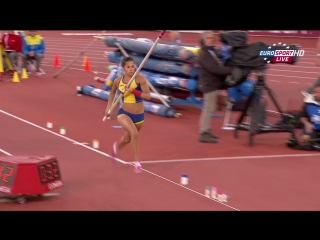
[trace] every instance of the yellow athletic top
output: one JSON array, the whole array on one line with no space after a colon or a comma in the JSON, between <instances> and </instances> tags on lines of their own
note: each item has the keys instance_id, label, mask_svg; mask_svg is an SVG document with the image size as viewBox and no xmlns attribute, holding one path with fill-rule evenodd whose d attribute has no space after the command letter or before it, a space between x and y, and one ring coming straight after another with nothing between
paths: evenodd
<instances>
[{"instance_id":1,"label":"yellow athletic top","mask_svg":"<svg viewBox=\"0 0 320 240\"><path fill-rule=\"evenodd\" d=\"M144 100L140 97L139 97L128 91L126 91L125 94L122 95L122 102L125 103L138 103L143 101ZM119 89L122 93L125 89L126 85L127 84L123 82L123 77L122 77L119 82L118 90ZM142 91L140 85L136 83L136 79L133 79L132 83L131 84L131 88L134 89L139 90L137 91Z\"/></svg>"}]
</instances>

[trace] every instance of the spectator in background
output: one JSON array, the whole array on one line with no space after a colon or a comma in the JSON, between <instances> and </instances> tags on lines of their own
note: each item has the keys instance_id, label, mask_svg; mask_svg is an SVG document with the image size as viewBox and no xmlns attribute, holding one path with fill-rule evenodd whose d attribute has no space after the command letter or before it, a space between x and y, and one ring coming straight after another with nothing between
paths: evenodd
<instances>
[{"instance_id":1,"label":"spectator in background","mask_svg":"<svg viewBox=\"0 0 320 240\"><path fill-rule=\"evenodd\" d=\"M181 35L179 31L174 30L174 31L172 30L170 31L169 32L169 41L173 43L181 43Z\"/></svg>"},{"instance_id":2,"label":"spectator in background","mask_svg":"<svg viewBox=\"0 0 320 240\"><path fill-rule=\"evenodd\" d=\"M14 31L10 31L12 32L4 33L1 39L2 44L3 48L6 53L15 71L20 72L21 70L18 65L17 62L18 62L18 58L20 58L22 53L22 47L23 43L21 36L14 33ZM9 66L5 66L6 68Z\"/></svg>"},{"instance_id":3,"label":"spectator in background","mask_svg":"<svg viewBox=\"0 0 320 240\"><path fill-rule=\"evenodd\" d=\"M41 66L41 62L44 56L45 50L45 42L42 36L41 36L34 30L29 30L29 35L24 38L23 45L23 68L27 68L27 61L30 60L34 59L36 62L36 73L35 71L36 76L41 76L41 72L40 70Z\"/></svg>"},{"instance_id":4,"label":"spectator in background","mask_svg":"<svg viewBox=\"0 0 320 240\"><path fill-rule=\"evenodd\" d=\"M213 33L212 31L205 31L200 34L200 49L198 57L197 65L198 71L198 87L199 91L203 93L203 97L204 101L203 107L200 118L200 137L198 141L208 143L216 143L219 137L211 133L211 113L217 109L217 104L218 90L225 89L224 81L227 76L231 74L231 69L227 67L224 67L221 61L222 55L221 51L216 48L218 41L218 35Z\"/></svg>"}]
</instances>

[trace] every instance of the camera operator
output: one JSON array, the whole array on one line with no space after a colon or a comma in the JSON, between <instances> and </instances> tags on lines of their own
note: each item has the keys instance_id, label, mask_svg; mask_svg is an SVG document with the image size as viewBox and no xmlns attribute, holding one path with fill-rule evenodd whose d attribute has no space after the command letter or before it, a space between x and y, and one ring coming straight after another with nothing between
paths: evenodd
<instances>
[{"instance_id":1,"label":"camera operator","mask_svg":"<svg viewBox=\"0 0 320 240\"><path fill-rule=\"evenodd\" d=\"M304 105L300 116L300 120L304 127L302 138L302 140L307 141L311 139L315 139L320 138L320 86L318 86L313 89L313 94L309 94L305 97L304 101ZM317 141L320 142L320 140Z\"/></svg>"},{"instance_id":2,"label":"camera operator","mask_svg":"<svg viewBox=\"0 0 320 240\"><path fill-rule=\"evenodd\" d=\"M231 74L231 69L227 67L224 67L221 61L222 54L220 50L216 47L218 40L218 36L211 31L205 31L200 34L200 46L201 48L198 57L197 67L198 69L198 87L199 91L203 93L204 103L200 118L200 134L199 141L207 143L216 143L219 137L211 133L211 113L217 109L217 104L218 90L226 89L224 83L225 77Z\"/></svg>"}]
</instances>

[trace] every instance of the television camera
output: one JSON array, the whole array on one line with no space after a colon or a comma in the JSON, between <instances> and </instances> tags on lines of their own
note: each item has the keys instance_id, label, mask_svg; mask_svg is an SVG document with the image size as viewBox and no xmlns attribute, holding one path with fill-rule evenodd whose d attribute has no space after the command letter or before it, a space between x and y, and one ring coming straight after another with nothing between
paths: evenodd
<instances>
[{"instance_id":1,"label":"television camera","mask_svg":"<svg viewBox=\"0 0 320 240\"><path fill-rule=\"evenodd\" d=\"M225 82L228 87L233 87L238 85L245 81L251 73L256 73L257 77L257 81L252 94L245 103L245 107L240 116L236 124L234 132L235 137L238 138L238 130L249 131L249 145L253 146L253 139L256 134L275 132L286 132L291 133L293 138L295 137L295 128L291 120L293 115L284 113L281 107L277 101L273 90L265 83L265 72L270 64L294 64L298 61L300 54L299 55L300 46L297 44L288 45L282 44L268 44L264 42L259 42L247 43L248 38L245 31L237 30L231 31L224 31L220 33L221 42L227 45L230 49L230 56L224 65L232 68L232 74L226 78ZM269 129L265 129L260 126L258 112L262 95L264 89L267 93L280 115L284 124L280 126L275 126ZM286 51L289 50L295 50L295 56L290 56L290 61L285 62L281 61L275 61L273 55L277 50ZM248 109L251 109L251 121L249 125L242 123L244 117L249 115ZM271 56L261 56L261 53L265 53L267 51L271 52Z\"/></svg>"}]
</instances>

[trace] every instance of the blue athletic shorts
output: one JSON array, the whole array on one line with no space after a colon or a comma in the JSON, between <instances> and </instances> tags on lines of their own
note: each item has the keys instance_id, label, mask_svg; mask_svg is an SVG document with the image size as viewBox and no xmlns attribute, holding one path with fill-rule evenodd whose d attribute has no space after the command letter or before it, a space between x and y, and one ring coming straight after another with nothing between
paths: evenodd
<instances>
[{"instance_id":1,"label":"blue athletic shorts","mask_svg":"<svg viewBox=\"0 0 320 240\"><path fill-rule=\"evenodd\" d=\"M138 114L133 114L126 111L121 108L120 108L118 112L117 118L118 117L122 115L128 115L126 116L130 117L134 124L139 124L143 122L144 122L144 113Z\"/></svg>"}]
</instances>

